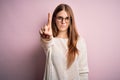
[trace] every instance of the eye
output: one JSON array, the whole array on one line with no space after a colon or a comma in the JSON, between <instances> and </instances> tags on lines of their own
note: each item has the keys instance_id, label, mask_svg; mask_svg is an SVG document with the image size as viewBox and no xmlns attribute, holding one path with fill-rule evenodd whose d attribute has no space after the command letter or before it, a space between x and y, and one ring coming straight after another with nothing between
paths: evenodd
<instances>
[{"instance_id":1,"label":"eye","mask_svg":"<svg viewBox=\"0 0 120 80\"><path fill-rule=\"evenodd\" d=\"M71 18L67 17L64 19L68 20Z\"/></svg>"},{"instance_id":2,"label":"eye","mask_svg":"<svg viewBox=\"0 0 120 80\"><path fill-rule=\"evenodd\" d=\"M61 20L64 19L60 16L56 18L59 20Z\"/></svg>"}]
</instances>

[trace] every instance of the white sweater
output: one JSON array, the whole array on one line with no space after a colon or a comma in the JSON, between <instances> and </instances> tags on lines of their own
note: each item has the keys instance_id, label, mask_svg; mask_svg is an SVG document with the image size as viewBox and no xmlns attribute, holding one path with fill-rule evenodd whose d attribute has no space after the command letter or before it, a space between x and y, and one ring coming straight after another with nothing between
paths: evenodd
<instances>
[{"instance_id":1,"label":"white sweater","mask_svg":"<svg viewBox=\"0 0 120 80\"><path fill-rule=\"evenodd\" d=\"M67 56L66 58L67 50L68 50L67 43L68 39L58 38L53 38L49 41L47 41L43 39L41 39L41 44L46 54L46 63L45 68L44 79L42 80L88 80L88 70L89 72L88 68L87 57L87 52L85 40L81 37L80 37L77 43L77 47L79 51L79 55L76 56L78 57L76 57L74 62L73 63L70 67L71 68L67 69Z\"/></svg>"}]
</instances>

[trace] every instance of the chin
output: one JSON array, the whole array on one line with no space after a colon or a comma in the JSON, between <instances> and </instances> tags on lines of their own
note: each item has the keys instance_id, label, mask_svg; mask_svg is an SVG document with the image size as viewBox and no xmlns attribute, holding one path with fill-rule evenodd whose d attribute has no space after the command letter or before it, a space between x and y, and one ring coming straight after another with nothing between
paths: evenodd
<instances>
[{"instance_id":1,"label":"chin","mask_svg":"<svg viewBox=\"0 0 120 80\"><path fill-rule=\"evenodd\" d=\"M66 32L68 30L64 29L60 29L59 31L62 32Z\"/></svg>"}]
</instances>

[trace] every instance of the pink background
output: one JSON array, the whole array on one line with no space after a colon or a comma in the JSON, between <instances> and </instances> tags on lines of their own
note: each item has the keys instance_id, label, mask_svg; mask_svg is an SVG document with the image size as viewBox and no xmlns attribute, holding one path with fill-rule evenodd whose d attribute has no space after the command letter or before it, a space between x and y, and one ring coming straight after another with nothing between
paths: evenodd
<instances>
[{"instance_id":1,"label":"pink background","mask_svg":"<svg viewBox=\"0 0 120 80\"><path fill-rule=\"evenodd\" d=\"M72 8L74 13L77 26L78 29L81 35L86 39L88 51L88 59L90 72L89 73L89 80L120 80L120 61L119 63L120 55L120 5L120 1L118 0L65 0L42 0L44 1L36 0L0 0L0 80L42 80L44 69L45 60L45 56L42 52L40 48L39 39L39 30L47 21L47 13L50 12L52 13L54 9L57 5L61 3L65 3L69 4Z\"/></svg>"}]
</instances>

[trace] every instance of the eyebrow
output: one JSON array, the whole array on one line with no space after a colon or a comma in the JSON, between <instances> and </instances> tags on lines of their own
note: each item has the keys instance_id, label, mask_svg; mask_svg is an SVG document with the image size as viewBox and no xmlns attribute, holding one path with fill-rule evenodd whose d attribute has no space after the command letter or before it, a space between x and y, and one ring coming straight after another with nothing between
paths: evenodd
<instances>
[{"instance_id":1,"label":"eyebrow","mask_svg":"<svg viewBox=\"0 0 120 80\"><path fill-rule=\"evenodd\" d=\"M63 16L56 16L59 17L64 18ZM70 17L68 16L66 17L65 18L66 18Z\"/></svg>"}]
</instances>

